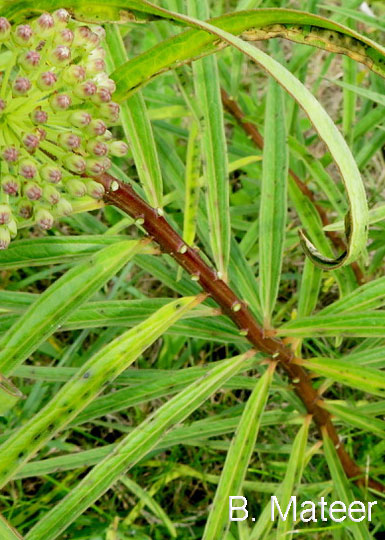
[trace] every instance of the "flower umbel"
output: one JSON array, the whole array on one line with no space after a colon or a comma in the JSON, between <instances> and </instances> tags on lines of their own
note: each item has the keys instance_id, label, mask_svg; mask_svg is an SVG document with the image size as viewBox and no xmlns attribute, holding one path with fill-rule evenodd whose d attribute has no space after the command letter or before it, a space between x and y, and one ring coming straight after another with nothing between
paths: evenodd
<instances>
[{"instance_id":1,"label":"flower umbel","mask_svg":"<svg viewBox=\"0 0 385 540\"><path fill-rule=\"evenodd\" d=\"M72 213L72 201L91 196L96 199L103 197L103 186L92 179L107 171L111 165L110 156L124 156L128 149L124 142L114 140L107 128L119 121L119 105L112 100L116 84L107 76L102 43L105 31L100 27L89 27L72 20L66 10L60 9L51 14L45 13L27 24L12 26L6 18L0 16L0 121L0 249L6 248L20 226L33 219L44 231L52 227L55 216Z\"/></svg>"}]
</instances>

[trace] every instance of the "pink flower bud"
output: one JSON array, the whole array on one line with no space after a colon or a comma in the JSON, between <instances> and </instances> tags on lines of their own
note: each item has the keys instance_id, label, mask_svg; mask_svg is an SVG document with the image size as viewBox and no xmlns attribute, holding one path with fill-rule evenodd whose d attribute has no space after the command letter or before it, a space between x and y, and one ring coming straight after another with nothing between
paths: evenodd
<instances>
[{"instance_id":1,"label":"pink flower bud","mask_svg":"<svg viewBox=\"0 0 385 540\"><path fill-rule=\"evenodd\" d=\"M104 40L106 38L106 34L105 29L101 26L95 26L93 29L94 33L96 33L100 40Z\"/></svg>"},{"instance_id":2,"label":"pink flower bud","mask_svg":"<svg viewBox=\"0 0 385 540\"><path fill-rule=\"evenodd\" d=\"M106 169L105 167L105 163L103 159L99 159L89 158L86 160L87 166L86 171L89 175L94 176L99 176L104 173Z\"/></svg>"},{"instance_id":3,"label":"pink flower bud","mask_svg":"<svg viewBox=\"0 0 385 540\"><path fill-rule=\"evenodd\" d=\"M87 191L90 196L96 199L100 199L103 198L105 191L103 185L97 182L92 180L88 180L87 183Z\"/></svg>"},{"instance_id":4,"label":"pink flower bud","mask_svg":"<svg viewBox=\"0 0 385 540\"><path fill-rule=\"evenodd\" d=\"M109 150L112 156L121 157L125 156L128 152L128 146L125 142L121 141L113 141L109 146Z\"/></svg>"},{"instance_id":5,"label":"pink flower bud","mask_svg":"<svg viewBox=\"0 0 385 540\"><path fill-rule=\"evenodd\" d=\"M47 122L48 118L48 113L40 108L36 108L30 115L31 119L34 124L44 124Z\"/></svg>"},{"instance_id":6,"label":"pink flower bud","mask_svg":"<svg viewBox=\"0 0 385 540\"><path fill-rule=\"evenodd\" d=\"M13 196L17 195L20 189L20 184L19 180L15 177L11 175L4 175L1 180L1 185L3 192L11 196Z\"/></svg>"},{"instance_id":7,"label":"pink flower bud","mask_svg":"<svg viewBox=\"0 0 385 540\"><path fill-rule=\"evenodd\" d=\"M72 114L71 115L69 119L71 124L77 128L81 128L85 127L89 125L92 119L91 115L88 113L84 111L77 111Z\"/></svg>"},{"instance_id":8,"label":"pink flower bud","mask_svg":"<svg viewBox=\"0 0 385 540\"><path fill-rule=\"evenodd\" d=\"M87 144L86 148L89 153L97 157L102 157L107 155L108 151L108 146L104 142L95 140L90 140Z\"/></svg>"},{"instance_id":9,"label":"pink flower bud","mask_svg":"<svg viewBox=\"0 0 385 540\"><path fill-rule=\"evenodd\" d=\"M104 60L100 58L95 58L97 59L92 59L87 62L86 65L86 69L88 76L92 76L97 74L98 73L105 71L106 67L106 65Z\"/></svg>"},{"instance_id":10,"label":"pink flower bud","mask_svg":"<svg viewBox=\"0 0 385 540\"><path fill-rule=\"evenodd\" d=\"M48 13L43 13L35 22L36 28L39 34L40 35L45 37L51 34L52 33L54 28L55 22L52 16Z\"/></svg>"},{"instance_id":11,"label":"pink flower bud","mask_svg":"<svg viewBox=\"0 0 385 540\"><path fill-rule=\"evenodd\" d=\"M64 71L62 76L64 81L68 84L70 85L74 85L84 81L86 74L85 68L83 66L76 64L72 64Z\"/></svg>"},{"instance_id":12,"label":"pink flower bud","mask_svg":"<svg viewBox=\"0 0 385 540\"><path fill-rule=\"evenodd\" d=\"M88 58L89 60L98 58L103 59L107 58L106 57L106 52L104 48L100 46L95 48L89 53Z\"/></svg>"},{"instance_id":13,"label":"pink flower bud","mask_svg":"<svg viewBox=\"0 0 385 540\"><path fill-rule=\"evenodd\" d=\"M2 204L0 204L0 225L3 225L8 224L11 219L12 215L12 213L11 209L8 205Z\"/></svg>"},{"instance_id":14,"label":"pink flower bud","mask_svg":"<svg viewBox=\"0 0 385 540\"><path fill-rule=\"evenodd\" d=\"M120 105L112 101L108 103L104 103L100 105L99 112L101 116L110 122L117 122L119 118L120 112Z\"/></svg>"},{"instance_id":15,"label":"pink flower bud","mask_svg":"<svg viewBox=\"0 0 385 540\"><path fill-rule=\"evenodd\" d=\"M103 135L106 131L107 127L105 123L101 120L99 119L95 119L90 122L90 123L87 128L88 133L92 136L99 136Z\"/></svg>"},{"instance_id":16,"label":"pink flower bud","mask_svg":"<svg viewBox=\"0 0 385 540\"><path fill-rule=\"evenodd\" d=\"M64 94L55 94L51 96L50 95L49 102L51 106L51 107L54 111L65 110L69 108L71 106L72 102L71 97L67 94L62 93Z\"/></svg>"},{"instance_id":17,"label":"pink flower bud","mask_svg":"<svg viewBox=\"0 0 385 540\"><path fill-rule=\"evenodd\" d=\"M32 179L36 177L37 175L37 169L35 164L33 160L28 159L24 159L20 162L19 169L19 174L25 178L28 179Z\"/></svg>"},{"instance_id":18,"label":"pink flower bud","mask_svg":"<svg viewBox=\"0 0 385 540\"><path fill-rule=\"evenodd\" d=\"M43 140L46 138L47 134L46 130L40 127L36 128L36 134L41 142Z\"/></svg>"},{"instance_id":19,"label":"pink flower bud","mask_svg":"<svg viewBox=\"0 0 385 540\"><path fill-rule=\"evenodd\" d=\"M7 249L10 243L11 239L10 234L8 228L4 227L0 227L0 250L2 250Z\"/></svg>"},{"instance_id":20,"label":"pink flower bud","mask_svg":"<svg viewBox=\"0 0 385 540\"><path fill-rule=\"evenodd\" d=\"M39 89L44 90L52 89L57 82L57 76L54 72L50 71L48 71L41 73L38 77L36 83Z\"/></svg>"},{"instance_id":21,"label":"pink flower bud","mask_svg":"<svg viewBox=\"0 0 385 540\"><path fill-rule=\"evenodd\" d=\"M60 193L54 186L50 185L46 185L43 189L43 197L48 203L52 205L56 205L59 201L61 197Z\"/></svg>"},{"instance_id":22,"label":"pink flower bud","mask_svg":"<svg viewBox=\"0 0 385 540\"><path fill-rule=\"evenodd\" d=\"M66 132L68 133L61 133L58 138L58 143L64 148L70 150L74 150L80 147L82 142L80 137L76 134L70 133Z\"/></svg>"},{"instance_id":23,"label":"pink flower bud","mask_svg":"<svg viewBox=\"0 0 385 540\"><path fill-rule=\"evenodd\" d=\"M11 26L8 20L4 17L0 17L0 42L7 40L9 37L11 29Z\"/></svg>"},{"instance_id":24,"label":"pink flower bud","mask_svg":"<svg viewBox=\"0 0 385 540\"><path fill-rule=\"evenodd\" d=\"M106 87L100 86L97 90L96 94L92 97L92 101L96 103L107 103L111 101L112 97L110 90Z\"/></svg>"},{"instance_id":25,"label":"pink flower bud","mask_svg":"<svg viewBox=\"0 0 385 540\"><path fill-rule=\"evenodd\" d=\"M81 47L85 47L89 42L91 31L87 26L82 26L80 27L76 27L74 31L74 38L73 45L76 46Z\"/></svg>"},{"instance_id":26,"label":"pink flower bud","mask_svg":"<svg viewBox=\"0 0 385 540\"><path fill-rule=\"evenodd\" d=\"M21 67L26 71L30 71L37 67L39 64L41 59L40 55L37 51L29 50L19 56L18 62Z\"/></svg>"},{"instance_id":27,"label":"pink flower bud","mask_svg":"<svg viewBox=\"0 0 385 540\"><path fill-rule=\"evenodd\" d=\"M27 201L21 201L19 205L18 206L18 214L25 219L29 219L32 216L33 212L33 207L31 203Z\"/></svg>"},{"instance_id":28,"label":"pink flower bud","mask_svg":"<svg viewBox=\"0 0 385 540\"><path fill-rule=\"evenodd\" d=\"M2 99L0 97L0 114L5 110L6 106L6 102Z\"/></svg>"},{"instance_id":29,"label":"pink flower bud","mask_svg":"<svg viewBox=\"0 0 385 540\"><path fill-rule=\"evenodd\" d=\"M50 52L50 59L53 64L58 67L61 66L65 65L70 62L71 56L71 51L69 47L64 45L58 45L54 50Z\"/></svg>"},{"instance_id":30,"label":"pink flower bud","mask_svg":"<svg viewBox=\"0 0 385 540\"><path fill-rule=\"evenodd\" d=\"M58 203L56 207L57 214L60 216L66 216L71 214L73 210L71 203L69 201L62 197Z\"/></svg>"},{"instance_id":31,"label":"pink flower bud","mask_svg":"<svg viewBox=\"0 0 385 540\"><path fill-rule=\"evenodd\" d=\"M94 78L98 86L104 86L109 89L112 94L114 93L116 89L116 85L114 81L108 77L109 76L105 73L98 73Z\"/></svg>"},{"instance_id":32,"label":"pink flower bud","mask_svg":"<svg viewBox=\"0 0 385 540\"><path fill-rule=\"evenodd\" d=\"M54 19L56 23L57 22L63 25L67 24L70 18L70 16L69 12L65 9L62 8L57 10L52 14Z\"/></svg>"},{"instance_id":33,"label":"pink flower bud","mask_svg":"<svg viewBox=\"0 0 385 540\"><path fill-rule=\"evenodd\" d=\"M54 184L56 184L60 182L62 178L62 173L60 168L53 165L45 164L40 169L40 174L41 178L47 182Z\"/></svg>"},{"instance_id":34,"label":"pink flower bud","mask_svg":"<svg viewBox=\"0 0 385 540\"><path fill-rule=\"evenodd\" d=\"M69 46L72 44L74 37L74 33L68 28L64 28L55 36L54 40L55 44L61 45L60 44Z\"/></svg>"},{"instance_id":35,"label":"pink flower bud","mask_svg":"<svg viewBox=\"0 0 385 540\"><path fill-rule=\"evenodd\" d=\"M106 130L102 137L102 140L106 142L114 141L113 140L114 138L111 131L110 130Z\"/></svg>"},{"instance_id":36,"label":"pink flower bud","mask_svg":"<svg viewBox=\"0 0 385 540\"><path fill-rule=\"evenodd\" d=\"M19 156L19 152L15 147L12 146L4 148L2 155L5 161L9 163L14 163L18 160Z\"/></svg>"},{"instance_id":37,"label":"pink flower bud","mask_svg":"<svg viewBox=\"0 0 385 540\"><path fill-rule=\"evenodd\" d=\"M65 188L68 193L71 197L79 198L84 196L87 192L87 189L85 184L83 181L73 178L65 182Z\"/></svg>"},{"instance_id":38,"label":"pink flower bud","mask_svg":"<svg viewBox=\"0 0 385 540\"><path fill-rule=\"evenodd\" d=\"M26 95L30 89L31 87L31 83L29 79L25 77L17 77L14 82L13 85L13 93L16 95Z\"/></svg>"},{"instance_id":39,"label":"pink flower bud","mask_svg":"<svg viewBox=\"0 0 385 540\"><path fill-rule=\"evenodd\" d=\"M74 89L74 94L78 97L84 99L90 98L91 97L95 94L97 90L97 86L96 85L93 81L89 80L77 85Z\"/></svg>"},{"instance_id":40,"label":"pink flower bud","mask_svg":"<svg viewBox=\"0 0 385 540\"><path fill-rule=\"evenodd\" d=\"M23 25L20 25L16 27L14 34L14 39L17 44L26 46L31 40L33 36L34 33L31 27L27 24Z\"/></svg>"},{"instance_id":41,"label":"pink flower bud","mask_svg":"<svg viewBox=\"0 0 385 540\"><path fill-rule=\"evenodd\" d=\"M39 200L42 196L42 190L41 188L38 184L31 182L25 186L24 191L26 196L29 200L34 201Z\"/></svg>"},{"instance_id":42,"label":"pink flower bud","mask_svg":"<svg viewBox=\"0 0 385 540\"><path fill-rule=\"evenodd\" d=\"M24 145L28 152L32 153L38 148L40 140L37 136L31 133L29 133L24 136L22 141Z\"/></svg>"},{"instance_id":43,"label":"pink flower bud","mask_svg":"<svg viewBox=\"0 0 385 540\"><path fill-rule=\"evenodd\" d=\"M41 208L36 211L35 218L37 223L41 229L46 230L51 229L54 223L54 220L52 215L48 210Z\"/></svg>"},{"instance_id":44,"label":"pink flower bud","mask_svg":"<svg viewBox=\"0 0 385 540\"><path fill-rule=\"evenodd\" d=\"M74 154L69 154L64 158L63 162L65 167L72 172L79 174L81 174L85 172L86 168L86 162L81 156Z\"/></svg>"}]
</instances>

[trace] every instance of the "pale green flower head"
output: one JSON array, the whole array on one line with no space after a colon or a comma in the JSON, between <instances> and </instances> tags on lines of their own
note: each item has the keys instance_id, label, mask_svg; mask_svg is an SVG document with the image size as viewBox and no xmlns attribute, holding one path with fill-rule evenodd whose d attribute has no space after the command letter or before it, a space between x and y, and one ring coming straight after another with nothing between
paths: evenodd
<instances>
[{"instance_id":1,"label":"pale green flower head","mask_svg":"<svg viewBox=\"0 0 385 540\"><path fill-rule=\"evenodd\" d=\"M12 25L5 17L0 18L0 249L5 249L21 225L35 221L42 229L52 228L54 217L71 213L73 203L87 197L103 198L103 187L92 179L107 171L111 165L110 156L124 156L128 149L124 142L115 140L108 128L119 122L119 105L113 101L115 85L106 72L103 28L83 25L71 19L67 10L60 9L52 13L44 13L27 24Z\"/></svg>"}]
</instances>

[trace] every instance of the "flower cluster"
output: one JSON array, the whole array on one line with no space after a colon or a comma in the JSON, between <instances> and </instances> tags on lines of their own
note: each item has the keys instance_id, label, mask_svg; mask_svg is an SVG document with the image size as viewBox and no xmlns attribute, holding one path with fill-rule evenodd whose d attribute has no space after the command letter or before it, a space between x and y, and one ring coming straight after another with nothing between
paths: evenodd
<instances>
[{"instance_id":1,"label":"flower cluster","mask_svg":"<svg viewBox=\"0 0 385 540\"><path fill-rule=\"evenodd\" d=\"M23 222L34 220L43 230L53 226L54 217L71 213L73 200L85 197L102 198L104 193L103 186L93 179L108 170L111 165L110 156L124 156L128 149L126 143L114 139L107 127L117 123L119 118L119 105L112 100L116 85L106 74L105 51L102 46L105 31L100 27L84 26L71 19L67 10L60 9L51 14L45 13L27 24L13 25L4 17L0 18L0 249L6 248Z\"/></svg>"}]
</instances>

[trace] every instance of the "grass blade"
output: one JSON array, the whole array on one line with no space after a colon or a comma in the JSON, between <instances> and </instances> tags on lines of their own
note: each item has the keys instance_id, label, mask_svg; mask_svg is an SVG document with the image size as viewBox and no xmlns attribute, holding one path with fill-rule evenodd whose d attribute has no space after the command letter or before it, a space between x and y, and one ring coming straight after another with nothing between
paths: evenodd
<instances>
[{"instance_id":1,"label":"grass blade","mask_svg":"<svg viewBox=\"0 0 385 540\"><path fill-rule=\"evenodd\" d=\"M248 400L229 449L214 500L212 508L207 521L202 540L215 540L222 537L226 534L229 524L228 516L229 500L229 495L240 493L250 459L258 434L261 417L265 408L275 368L275 364L270 364L268 368L257 384Z\"/></svg>"},{"instance_id":2,"label":"grass blade","mask_svg":"<svg viewBox=\"0 0 385 540\"><path fill-rule=\"evenodd\" d=\"M180 299L169 303L140 325L128 331L114 340L89 359L59 391L51 401L8 439L0 448L0 485L4 485L34 453L80 413L101 391L108 381L112 380L131 364L150 345L171 325L187 311L192 308L205 297L197 297Z\"/></svg>"},{"instance_id":3,"label":"grass blade","mask_svg":"<svg viewBox=\"0 0 385 540\"><path fill-rule=\"evenodd\" d=\"M227 151L222 108L217 60L214 55L195 62L193 68L195 90L198 101L202 107L202 129L202 153L204 161L204 180L205 186L210 243L215 264L218 271L224 280L227 280L228 265L230 249L229 181L228 174ZM188 4L191 15L203 19L209 18L209 12L207 0L202 0L198 3L194 0L189 0Z\"/></svg>"},{"instance_id":4,"label":"grass blade","mask_svg":"<svg viewBox=\"0 0 385 540\"><path fill-rule=\"evenodd\" d=\"M265 116L263 160L262 188L261 192L259 221L260 225L259 240L259 248L260 294L264 320L264 325L268 328L271 324L271 318L278 293L281 273L286 223L287 207L288 149L287 151L284 99L283 90L274 79L270 79L268 87Z\"/></svg>"},{"instance_id":5,"label":"grass blade","mask_svg":"<svg viewBox=\"0 0 385 540\"><path fill-rule=\"evenodd\" d=\"M64 320L92 295L136 254L140 252L148 240L135 242L127 241L119 242L105 248L93 255L87 262L78 265L67 272L45 291L15 323L3 337L0 341L0 370L4 375L8 375L30 355L43 342L60 327Z\"/></svg>"},{"instance_id":6,"label":"grass blade","mask_svg":"<svg viewBox=\"0 0 385 540\"><path fill-rule=\"evenodd\" d=\"M111 453L88 473L70 494L58 504L35 525L26 536L26 540L45 540L49 538L53 540L96 500L111 487L123 472L128 470L153 448L165 434L169 430L182 421L198 407L229 378L239 371L246 359L253 353L249 353L230 359L219 367L215 368L203 377L192 384L153 413L118 444Z\"/></svg>"}]
</instances>

